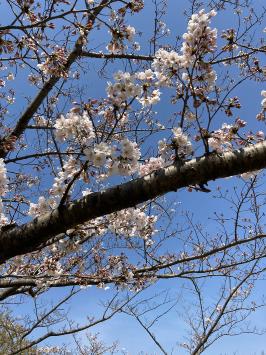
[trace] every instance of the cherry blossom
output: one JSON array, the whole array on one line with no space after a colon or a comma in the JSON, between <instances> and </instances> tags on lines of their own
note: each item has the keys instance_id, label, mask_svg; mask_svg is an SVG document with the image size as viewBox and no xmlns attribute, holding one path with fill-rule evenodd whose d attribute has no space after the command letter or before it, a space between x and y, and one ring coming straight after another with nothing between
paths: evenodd
<instances>
[{"instance_id":1,"label":"cherry blossom","mask_svg":"<svg viewBox=\"0 0 266 355\"><path fill-rule=\"evenodd\" d=\"M67 113L65 117L62 115L57 119L54 126L56 129L56 135L59 140L74 139L78 141L83 144L89 144L95 137L95 135L92 123L86 111L81 114L74 108Z\"/></svg>"}]
</instances>

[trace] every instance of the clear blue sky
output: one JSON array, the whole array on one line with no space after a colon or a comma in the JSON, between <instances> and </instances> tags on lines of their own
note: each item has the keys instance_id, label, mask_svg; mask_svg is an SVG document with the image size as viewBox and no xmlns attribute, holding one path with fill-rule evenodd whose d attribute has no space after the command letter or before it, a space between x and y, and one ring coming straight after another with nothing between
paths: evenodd
<instances>
[{"instance_id":1,"label":"clear blue sky","mask_svg":"<svg viewBox=\"0 0 266 355\"><path fill-rule=\"evenodd\" d=\"M92 330L92 332L99 332L101 339L108 344L113 341L118 340L121 348L125 348L130 355L135 355L141 351L145 354L160 354L160 352L147 335L141 329L134 319L120 315L102 325ZM213 192L208 194L193 192L188 194L186 190L167 195L171 199L175 199L180 202L178 208L190 211L196 215L196 220L205 225L209 232L214 232L216 227L208 218L216 210L221 211L228 208L224 203L213 198L218 184L230 189L235 184L239 184L239 180L236 178L231 180L211 182L209 186ZM227 354L248 355L260 355L262 351L266 351L266 336L244 335L237 337L228 337L218 341L205 352L206 355L223 355ZM243 106L239 113L242 119L248 122L252 129L261 129L254 118L260 109L260 93L262 85L249 81L233 94L240 97ZM153 330L157 338L168 351L179 342L184 334L184 324L178 317L178 308L162 318ZM75 321L82 323L90 313L90 311L97 309L98 300L102 297L108 297L110 290L106 291L92 287L85 291L70 304L71 312ZM165 21L172 34L169 38L170 42L176 35L182 35L186 27L186 19L182 14L188 4L188 0L169 0L169 6ZM146 7L144 11L134 16L129 23L135 26L139 31L143 32L141 43L142 47L141 53L146 54L145 42L150 36L149 32L153 25L151 13L153 8L152 1L146 0ZM91 71L84 80L88 80L88 96L96 97L105 95L103 81L99 80L96 72ZM160 290L169 289L173 297L177 297L184 282L176 280L174 281L160 282L146 291L146 295L151 295ZM223 29L234 27L236 18L234 14L226 12L226 15L221 13L212 21L212 26ZM253 320L254 324L264 326L265 313L262 309L258 315L254 313ZM158 105L158 116L167 116L170 110L166 105ZM213 288L218 286L211 279L208 286L210 300L214 294ZM90 38L91 48L102 40L100 31L99 38ZM50 344L60 344L68 339L61 338L54 340L48 340ZM255 4L258 8L266 3L262 0L255 0ZM53 290L54 297L58 297L64 292L59 290ZM183 354L182 350L175 350L172 354ZM266 283L261 283L261 289L266 290ZM115 72L119 67L118 63L112 68ZM23 97L23 88L21 84L21 97ZM30 310L30 304L23 311ZM260 288L255 292L260 295ZM221 118L221 122L217 123L217 128L224 118ZM22 102L18 97L18 105Z\"/></svg>"}]
</instances>

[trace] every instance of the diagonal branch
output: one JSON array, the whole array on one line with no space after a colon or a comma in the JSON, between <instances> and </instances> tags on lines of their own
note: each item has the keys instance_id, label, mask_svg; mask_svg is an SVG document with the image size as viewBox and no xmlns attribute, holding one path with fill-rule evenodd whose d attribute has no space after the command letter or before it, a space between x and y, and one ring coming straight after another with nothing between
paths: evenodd
<instances>
[{"instance_id":1,"label":"diagonal branch","mask_svg":"<svg viewBox=\"0 0 266 355\"><path fill-rule=\"evenodd\" d=\"M83 57L93 58L104 59L124 59L133 60L153 61L155 57L150 55L131 54L123 53L119 54L115 53L109 53L95 52L81 51L80 56Z\"/></svg>"},{"instance_id":2,"label":"diagonal branch","mask_svg":"<svg viewBox=\"0 0 266 355\"><path fill-rule=\"evenodd\" d=\"M60 79L60 77L55 76L51 76L50 78L44 85L19 119L16 125L9 135L0 141L0 158L4 158L7 154L4 143L10 139L10 137L14 137L18 138L22 135L26 128L29 122L32 117L36 112L42 103L49 93ZM80 55L81 49L82 51L83 36L80 36L77 40L72 51L69 55L66 63L64 69L67 71ZM88 24L89 22L92 28L95 21L97 17L105 6L113 0L102 0L98 6L94 8L92 12L88 18Z\"/></svg>"},{"instance_id":3,"label":"diagonal branch","mask_svg":"<svg viewBox=\"0 0 266 355\"><path fill-rule=\"evenodd\" d=\"M93 219L134 206L167 193L187 186L206 183L208 181L240 174L246 172L261 169L266 167L266 140L249 147L222 154L213 154L196 158L188 161L183 164L179 164L175 163L165 168L160 169L143 177L107 189L102 191L93 193L69 204L55 209L51 212L41 216L21 226L17 226L3 231L0 236L0 263L4 263L9 258L37 250L40 245L60 233L64 233L68 229Z\"/></svg>"}]
</instances>

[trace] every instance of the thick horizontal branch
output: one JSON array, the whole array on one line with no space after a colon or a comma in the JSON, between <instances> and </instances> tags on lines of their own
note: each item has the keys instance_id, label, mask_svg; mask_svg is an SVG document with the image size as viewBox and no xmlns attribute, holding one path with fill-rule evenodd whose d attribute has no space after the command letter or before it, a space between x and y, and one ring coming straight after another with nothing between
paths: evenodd
<instances>
[{"instance_id":1,"label":"thick horizontal branch","mask_svg":"<svg viewBox=\"0 0 266 355\"><path fill-rule=\"evenodd\" d=\"M4 263L9 258L37 250L40 245L60 233L64 233L66 230L93 219L131 207L162 195L168 192L173 191L186 186L204 183L208 181L240 174L246 172L261 169L266 167L266 141L265 141L249 147L222 154L214 154L193 159L182 164L174 164L168 167L160 169L148 175L102 191L93 193L68 205L58 208L23 225L2 232L0 236L0 263Z\"/></svg>"}]
</instances>

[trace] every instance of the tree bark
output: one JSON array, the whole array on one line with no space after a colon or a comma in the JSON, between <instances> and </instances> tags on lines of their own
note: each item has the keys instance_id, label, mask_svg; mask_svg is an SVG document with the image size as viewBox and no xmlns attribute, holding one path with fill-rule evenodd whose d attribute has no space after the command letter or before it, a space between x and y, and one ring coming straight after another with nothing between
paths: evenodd
<instances>
[{"instance_id":1,"label":"tree bark","mask_svg":"<svg viewBox=\"0 0 266 355\"><path fill-rule=\"evenodd\" d=\"M69 204L56 209L51 212L41 216L28 223L5 230L0 235L0 263L3 263L10 258L14 256L36 251L40 245L60 233L66 232L66 230L93 219L134 206L172 191L191 185L203 184L209 181L241 174L247 172L261 169L266 167L266 141L249 147L222 154L213 153L208 156L203 156L184 162L183 164L175 163L167 167L155 171L150 174L123 184L112 187L102 191L93 193Z\"/></svg>"}]
</instances>

